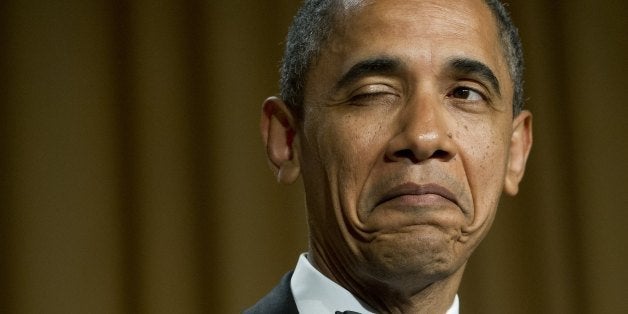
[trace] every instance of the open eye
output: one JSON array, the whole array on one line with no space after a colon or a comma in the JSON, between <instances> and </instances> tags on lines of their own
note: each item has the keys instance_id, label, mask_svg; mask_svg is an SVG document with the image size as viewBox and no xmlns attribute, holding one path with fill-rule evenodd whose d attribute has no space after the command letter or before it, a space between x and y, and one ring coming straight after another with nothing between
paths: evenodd
<instances>
[{"instance_id":1,"label":"open eye","mask_svg":"<svg viewBox=\"0 0 628 314\"><path fill-rule=\"evenodd\" d=\"M468 101L481 101L485 100L485 96L481 93L477 91L474 89L466 87L457 87L447 96Z\"/></svg>"}]
</instances>

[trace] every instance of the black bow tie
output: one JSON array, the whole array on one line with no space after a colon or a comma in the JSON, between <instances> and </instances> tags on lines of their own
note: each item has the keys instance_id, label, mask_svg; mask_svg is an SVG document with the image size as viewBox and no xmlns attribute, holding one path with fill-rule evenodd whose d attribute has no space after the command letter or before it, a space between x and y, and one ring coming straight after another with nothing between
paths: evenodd
<instances>
[{"instance_id":1,"label":"black bow tie","mask_svg":"<svg viewBox=\"0 0 628 314\"><path fill-rule=\"evenodd\" d=\"M360 313L352 311L336 311L335 314L360 314Z\"/></svg>"}]
</instances>

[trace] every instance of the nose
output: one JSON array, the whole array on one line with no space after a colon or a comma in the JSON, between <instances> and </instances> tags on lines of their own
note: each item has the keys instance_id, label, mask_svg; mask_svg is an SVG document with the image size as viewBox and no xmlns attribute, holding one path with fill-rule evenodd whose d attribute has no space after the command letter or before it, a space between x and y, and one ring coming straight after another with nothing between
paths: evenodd
<instances>
[{"instance_id":1,"label":"nose","mask_svg":"<svg viewBox=\"0 0 628 314\"><path fill-rule=\"evenodd\" d=\"M452 134L448 125L446 109L442 103L435 97L426 95L410 101L399 113L397 121L399 127L398 131L389 142L386 152L386 159L389 161L408 161L417 164L432 159L444 161L450 160L457 154L456 147Z\"/></svg>"}]
</instances>

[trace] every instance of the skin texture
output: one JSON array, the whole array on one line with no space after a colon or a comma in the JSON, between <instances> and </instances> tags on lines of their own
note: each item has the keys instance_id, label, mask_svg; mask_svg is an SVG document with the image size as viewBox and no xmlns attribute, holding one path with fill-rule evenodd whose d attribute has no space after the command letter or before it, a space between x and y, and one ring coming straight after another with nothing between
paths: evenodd
<instances>
[{"instance_id":1,"label":"skin texture","mask_svg":"<svg viewBox=\"0 0 628 314\"><path fill-rule=\"evenodd\" d=\"M310 70L305 90L303 119L299 121L280 98L272 97L264 101L261 128L270 163L280 182L290 184L302 175L306 193L310 239L309 259L321 272L353 293L379 312L404 313L427 313L446 312L459 286L466 261L491 227L502 192L516 195L532 143L531 114L525 111L513 118L512 103L513 87L492 14L481 0L413 1L351 1L342 16L344 23L339 24Z\"/></svg>"}]
</instances>

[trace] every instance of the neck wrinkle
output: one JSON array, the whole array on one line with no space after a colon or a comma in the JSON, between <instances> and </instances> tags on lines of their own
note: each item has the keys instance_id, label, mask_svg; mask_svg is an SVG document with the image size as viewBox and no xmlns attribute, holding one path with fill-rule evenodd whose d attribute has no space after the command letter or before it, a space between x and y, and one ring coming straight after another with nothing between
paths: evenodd
<instances>
[{"instance_id":1,"label":"neck wrinkle","mask_svg":"<svg viewBox=\"0 0 628 314\"><path fill-rule=\"evenodd\" d=\"M313 267L351 293L378 313L415 313L419 314L444 313L450 308L454 301L466 264L462 265L458 270L443 279L432 282L415 289L413 292L409 292L371 277L361 284L352 275L346 267L332 267L332 265L346 265L341 260L324 255L317 244L311 243L308 258Z\"/></svg>"}]
</instances>

